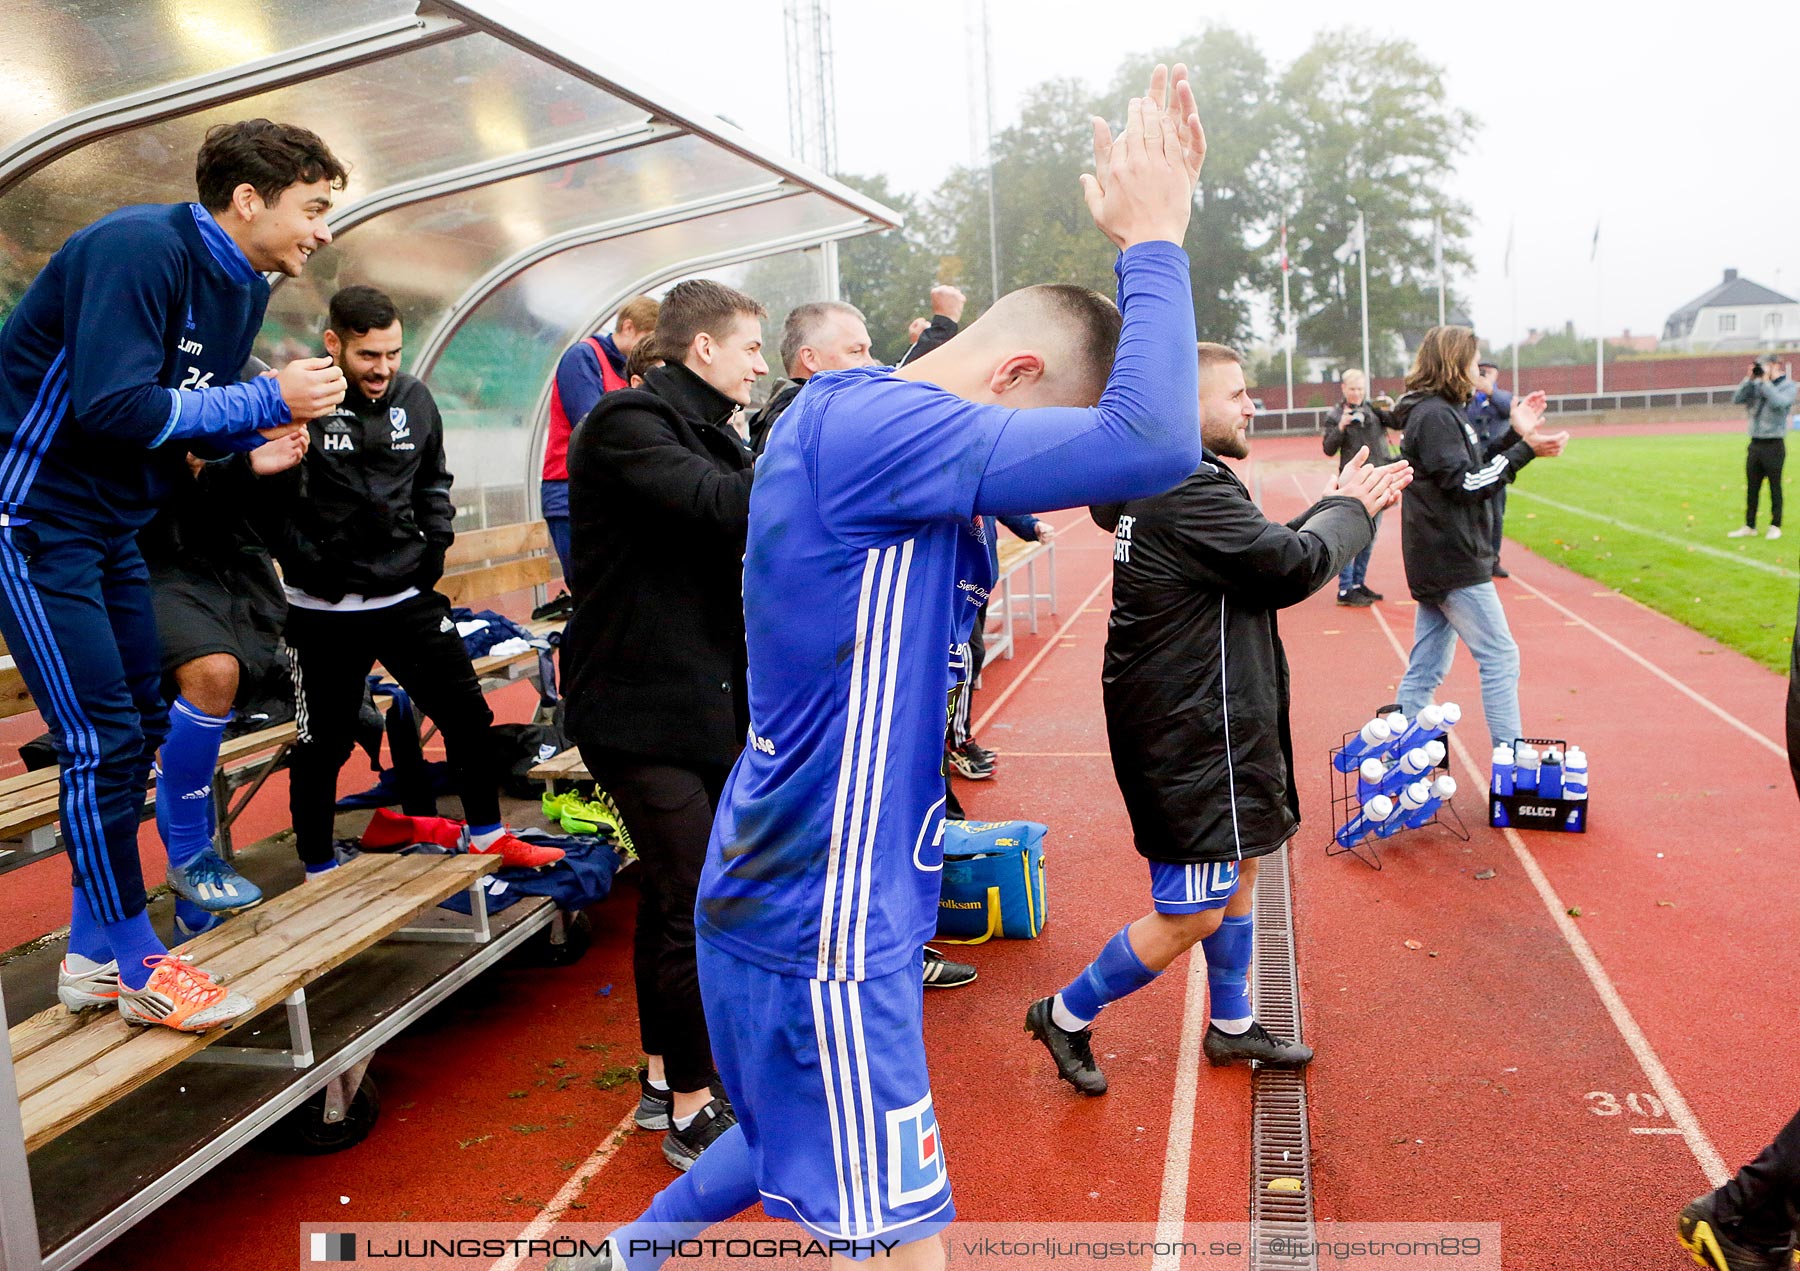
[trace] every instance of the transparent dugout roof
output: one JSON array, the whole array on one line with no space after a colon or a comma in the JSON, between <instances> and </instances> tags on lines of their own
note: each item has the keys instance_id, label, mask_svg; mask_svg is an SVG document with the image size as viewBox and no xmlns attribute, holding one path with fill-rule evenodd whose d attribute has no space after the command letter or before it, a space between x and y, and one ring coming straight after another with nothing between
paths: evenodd
<instances>
[{"instance_id":1,"label":"transparent dugout roof","mask_svg":"<svg viewBox=\"0 0 1800 1271\"><path fill-rule=\"evenodd\" d=\"M582 47L583 35L496 0L10 0L0 55L0 317L69 234L123 204L191 199L195 152L211 124L261 115L314 128L353 169L332 218L338 241L315 256L302 278L278 280L258 351L282 357L315 347L327 297L339 286L364 281L391 291L407 324L407 355L463 427L524 429L562 349L638 288L899 224L898 215L648 85Z\"/></svg>"}]
</instances>

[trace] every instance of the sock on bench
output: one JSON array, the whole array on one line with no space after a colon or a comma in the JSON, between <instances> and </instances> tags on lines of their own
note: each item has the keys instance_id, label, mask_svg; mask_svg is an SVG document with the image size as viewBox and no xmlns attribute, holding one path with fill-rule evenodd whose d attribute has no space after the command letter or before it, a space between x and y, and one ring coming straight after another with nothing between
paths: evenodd
<instances>
[{"instance_id":1,"label":"sock on bench","mask_svg":"<svg viewBox=\"0 0 1800 1271\"><path fill-rule=\"evenodd\" d=\"M231 712L221 718L207 715L179 696L170 710L170 730L161 750L159 786L156 802L157 824L171 865L184 866L212 846L215 828L215 813L212 786L224 730L234 716Z\"/></svg>"},{"instance_id":2,"label":"sock on bench","mask_svg":"<svg viewBox=\"0 0 1800 1271\"><path fill-rule=\"evenodd\" d=\"M151 969L144 965L144 959L166 955L167 950L153 928L146 909L120 922L102 925L101 929L117 963L121 984L134 991L142 989L150 977Z\"/></svg>"},{"instance_id":3,"label":"sock on bench","mask_svg":"<svg viewBox=\"0 0 1800 1271\"><path fill-rule=\"evenodd\" d=\"M475 850L481 850L490 846L505 834L504 824L499 822L488 825L478 826L471 824L468 827L471 845Z\"/></svg>"}]
</instances>

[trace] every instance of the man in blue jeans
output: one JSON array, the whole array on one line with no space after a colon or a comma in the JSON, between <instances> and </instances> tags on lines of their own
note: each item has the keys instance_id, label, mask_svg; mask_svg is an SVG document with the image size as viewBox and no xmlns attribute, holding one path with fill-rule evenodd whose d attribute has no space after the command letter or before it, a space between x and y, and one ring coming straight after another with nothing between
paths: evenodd
<instances>
[{"instance_id":1,"label":"man in blue jeans","mask_svg":"<svg viewBox=\"0 0 1800 1271\"><path fill-rule=\"evenodd\" d=\"M1394 412L1403 429L1402 456L1411 464L1416 478L1402 503L1403 553L1409 588L1418 604L1412 652L1397 695L1401 711L1410 718L1427 703L1450 669L1458 636L1467 644L1479 667L1484 712L1493 745L1510 743L1522 733L1518 697L1519 656L1492 580L1498 557L1492 538L1492 502L1533 458L1560 455L1569 435L1542 432L1543 393L1513 403L1510 428L1492 442L1481 443L1466 412L1479 380L1476 334L1466 327L1437 327L1427 332L1406 382L1408 391Z\"/></svg>"}]
</instances>

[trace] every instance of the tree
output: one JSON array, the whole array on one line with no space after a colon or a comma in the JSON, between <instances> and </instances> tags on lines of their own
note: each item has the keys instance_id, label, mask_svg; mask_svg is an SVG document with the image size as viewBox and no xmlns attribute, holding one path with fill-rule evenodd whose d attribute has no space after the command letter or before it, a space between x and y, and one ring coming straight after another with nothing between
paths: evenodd
<instances>
[{"instance_id":1,"label":"tree","mask_svg":"<svg viewBox=\"0 0 1800 1271\"><path fill-rule=\"evenodd\" d=\"M1281 78L1273 154L1281 164L1274 181L1290 212L1289 248L1296 310L1308 315L1307 339L1352 363L1360 362L1361 332L1355 261L1342 264L1333 255L1350 237L1359 207L1367 220L1371 353L1392 348L1394 335L1436 324L1433 218L1442 218L1446 266L1468 266L1472 261L1461 244L1468 231L1469 207L1446 193L1455 158L1466 148L1476 126L1472 114L1447 103L1439 68L1422 57L1410 42L1353 30L1324 31ZM1385 364L1371 368L1379 375L1399 369Z\"/></svg>"},{"instance_id":2,"label":"tree","mask_svg":"<svg viewBox=\"0 0 1800 1271\"><path fill-rule=\"evenodd\" d=\"M893 190L885 177L838 174L839 181L901 213L906 221L901 229L845 240L839 247L839 269L842 298L864 311L877 360L890 365L907 351L906 327L915 316L929 315L929 289L938 280L939 256L926 239L928 228L915 197Z\"/></svg>"}]
</instances>

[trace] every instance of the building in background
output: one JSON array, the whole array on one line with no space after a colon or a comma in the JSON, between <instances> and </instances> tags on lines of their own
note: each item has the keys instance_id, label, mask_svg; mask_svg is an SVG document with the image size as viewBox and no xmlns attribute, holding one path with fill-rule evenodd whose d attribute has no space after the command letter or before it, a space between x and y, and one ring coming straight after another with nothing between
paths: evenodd
<instances>
[{"instance_id":1,"label":"building in background","mask_svg":"<svg viewBox=\"0 0 1800 1271\"><path fill-rule=\"evenodd\" d=\"M1760 284L1740 277L1735 269L1725 269L1722 282L1671 314L1666 322L1660 348L1680 352L1751 350L1786 345L1800 339L1800 302Z\"/></svg>"}]
</instances>

